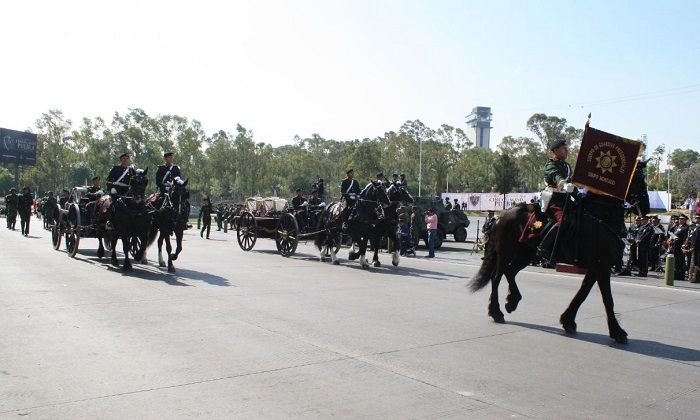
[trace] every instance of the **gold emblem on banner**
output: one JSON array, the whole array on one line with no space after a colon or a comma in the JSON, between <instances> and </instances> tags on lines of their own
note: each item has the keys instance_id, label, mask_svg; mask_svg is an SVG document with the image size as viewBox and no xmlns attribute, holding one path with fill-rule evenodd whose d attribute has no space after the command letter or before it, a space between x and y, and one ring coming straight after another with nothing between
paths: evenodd
<instances>
[{"instance_id":1,"label":"gold emblem on banner","mask_svg":"<svg viewBox=\"0 0 700 420\"><path fill-rule=\"evenodd\" d=\"M600 151L600 155L594 159L597 161L596 168L601 170L601 173L604 174L608 172L612 173L613 169L618 166L616 162L617 156L612 154L612 150Z\"/></svg>"}]
</instances>

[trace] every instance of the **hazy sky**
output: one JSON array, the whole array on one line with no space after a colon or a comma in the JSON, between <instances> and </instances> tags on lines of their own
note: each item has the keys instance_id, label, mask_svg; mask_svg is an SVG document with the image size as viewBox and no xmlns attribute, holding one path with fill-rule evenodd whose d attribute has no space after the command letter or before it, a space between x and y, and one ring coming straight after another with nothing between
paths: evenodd
<instances>
[{"instance_id":1,"label":"hazy sky","mask_svg":"<svg viewBox=\"0 0 700 420\"><path fill-rule=\"evenodd\" d=\"M238 122L255 132L256 139L278 145L291 142L294 135L308 136L313 133L340 140L379 136L412 118L436 128L441 122L466 129L465 117L475 105L493 107L492 149L504 135L530 135L524 123L535 111L562 117L581 128L589 111L593 113L592 126L634 139L646 133L652 148L659 144L698 149L698 114L700 107L700 3L696 1L380 1L132 1L21 1L2 2L2 46L0 126L17 129L31 128L41 113L58 107L77 123L82 116L111 118L113 112L138 107L151 114L173 113L200 120L209 134L220 129L232 131Z\"/></svg>"}]
</instances>

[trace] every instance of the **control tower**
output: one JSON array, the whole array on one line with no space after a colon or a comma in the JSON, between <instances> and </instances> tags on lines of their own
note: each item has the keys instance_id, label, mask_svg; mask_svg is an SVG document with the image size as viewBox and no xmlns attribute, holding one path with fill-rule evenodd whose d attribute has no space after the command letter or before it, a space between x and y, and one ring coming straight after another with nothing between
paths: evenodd
<instances>
[{"instance_id":1,"label":"control tower","mask_svg":"<svg viewBox=\"0 0 700 420\"><path fill-rule=\"evenodd\" d=\"M489 148L490 140L490 133L492 117L491 108L487 107L477 106L472 111L466 118L466 122L470 128L469 133L474 142L476 147Z\"/></svg>"}]
</instances>

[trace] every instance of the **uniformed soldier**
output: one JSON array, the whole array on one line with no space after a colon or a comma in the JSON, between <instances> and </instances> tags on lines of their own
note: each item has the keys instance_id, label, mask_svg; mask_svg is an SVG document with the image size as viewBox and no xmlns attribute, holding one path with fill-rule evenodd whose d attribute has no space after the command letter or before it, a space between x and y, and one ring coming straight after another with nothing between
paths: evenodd
<instances>
[{"instance_id":1,"label":"uniformed soldier","mask_svg":"<svg viewBox=\"0 0 700 420\"><path fill-rule=\"evenodd\" d=\"M311 196L308 201L309 205L308 209L309 213L309 218L310 226L315 227L317 226L319 210L323 209L325 203L321 199L319 195L318 189L311 189Z\"/></svg>"},{"instance_id":2,"label":"uniformed soldier","mask_svg":"<svg viewBox=\"0 0 700 420\"><path fill-rule=\"evenodd\" d=\"M630 244L630 249L629 256L627 264L627 268L631 270L638 265L638 250L637 237L642 226L642 222L643 220L641 216L636 216L634 225L630 227L627 231L627 238Z\"/></svg>"},{"instance_id":3,"label":"uniformed soldier","mask_svg":"<svg viewBox=\"0 0 700 420\"><path fill-rule=\"evenodd\" d=\"M689 282L696 283L700 282L700 225L693 233L689 245L693 256L692 260L692 264L689 270L689 274L688 278ZM700 214L696 214L694 217L696 224L700 224Z\"/></svg>"},{"instance_id":4,"label":"uniformed soldier","mask_svg":"<svg viewBox=\"0 0 700 420\"><path fill-rule=\"evenodd\" d=\"M444 206L445 210L450 211L452 209L452 205L450 201L449 197L445 197L445 202Z\"/></svg>"},{"instance_id":5,"label":"uniformed soldier","mask_svg":"<svg viewBox=\"0 0 700 420\"><path fill-rule=\"evenodd\" d=\"M92 181L92 186L88 187L86 193L86 197L91 201L95 201L101 196L103 192L101 188L100 178L98 176L94 176L91 181Z\"/></svg>"},{"instance_id":6,"label":"uniformed soldier","mask_svg":"<svg viewBox=\"0 0 700 420\"><path fill-rule=\"evenodd\" d=\"M397 173L393 173L392 176L391 186L392 185L396 186L400 185L399 175Z\"/></svg>"},{"instance_id":7,"label":"uniformed soldier","mask_svg":"<svg viewBox=\"0 0 700 420\"><path fill-rule=\"evenodd\" d=\"M107 179L107 185L110 190L110 194L115 195L126 195L129 189L129 185L131 180L131 177L136 175L136 172L134 168L130 166L130 154L125 152L119 156L120 161L120 165L115 166L111 169Z\"/></svg>"},{"instance_id":8,"label":"uniformed soldier","mask_svg":"<svg viewBox=\"0 0 700 420\"><path fill-rule=\"evenodd\" d=\"M489 210L487 215L485 223L482 229L483 242L484 246L490 239L490 237L497 220L495 216L495 212L493 210Z\"/></svg>"},{"instance_id":9,"label":"uniformed soldier","mask_svg":"<svg viewBox=\"0 0 700 420\"><path fill-rule=\"evenodd\" d=\"M54 195L53 191L49 191L46 200L44 204L44 210L43 215L45 222L45 228L50 230L50 226L54 223L54 217L56 209L57 201Z\"/></svg>"},{"instance_id":10,"label":"uniformed soldier","mask_svg":"<svg viewBox=\"0 0 700 420\"><path fill-rule=\"evenodd\" d=\"M683 245L683 250L686 260L685 264L689 277L691 274L691 268L693 267L692 256L693 253L691 243L693 234L698 227L698 223L696 221L697 215L688 226L688 231L686 239Z\"/></svg>"},{"instance_id":11,"label":"uniformed soldier","mask_svg":"<svg viewBox=\"0 0 700 420\"><path fill-rule=\"evenodd\" d=\"M19 198L16 188L11 188L10 192L11 193L5 196L5 203L7 215L7 229L15 230L16 220L18 208L18 204Z\"/></svg>"},{"instance_id":12,"label":"uniformed soldier","mask_svg":"<svg viewBox=\"0 0 700 420\"><path fill-rule=\"evenodd\" d=\"M572 172L570 165L565 161L568 156L568 148L564 139L560 139L555 141L550 145L551 157L544 168L545 182L548 187L555 190L548 207L547 211L554 216L555 222L547 231L538 249L538 255L548 260L552 254L552 249L557 233L559 227L564 217L563 209L565 202L565 195L558 193L573 192L572 186L569 182Z\"/></svg>"},{"instance_id":13,"label":"uniformed soldier","mask_svg":"<svg viewBox=\"0 0 700 420\"><path fill-rule=\"evenodd\" d=\"M31 218L31 213L33 202L33 197L30 191L29 187L25 186L22 190L22 194L18 197L18 211L20 218L21 230L21 234L26 237L29 233L29 226Z\"/></svg>"},{"instance_id":14,"label":"uniformed soldier","mask_svg":"<svg viewBox=\"0 0 700 420\"><path fill-rule=\"evenodd\" d=\"M404 187L407 191L409 190L405 174L400 174L399 179L399 181Z\"/></svg>"},{"instance_id":15,"label":"uniformed soldier","mask_svg":"<svg viewBox=\"0 0 700 420\"><path fill-rule=\"evenodd\" d=\"M59 197L58 203L61 209L63 209L65 208L65 204L68 202L70 194L68 190L64 188L63 190L62 188L62 193L61 197Z\"/></svg>"},{"instance_id":16,"label":"uniformed soldier","mask_svg":"<svg viewBox=\"0 0 700 420\"><path fill-rule=\"evenodd\" d=\"M454 201L452 208L453 211L459 211L461 209L460 206L459 202L457 198L456 198L452 201Z\"/></svg>"},{"instance_id":17,"label":"uniformed soldier","mask_svg":"<svg viewBox=\"0 0 700 420\"><path fill-rule=\"evenodd\" d=\"M319 177L316 186L318 197L321 201L325 201L325 186L323 178Z\"/></svg>"},{"instance_id":18,"label":"uniformed soldier","mask_svg":"<svg viewBox=\"0 0 700 420\"><path fill-rule=\"evenodd\" d=\"M206 239L210 239L211 221L212 207L209 198L204 197L202 206L201 206L198 218L198 224L200 219L202 223L200 233L200 237L204 238L204 232L206 229Z\"/></svg>"},{"instance_id":19,"label":"uniformed soldier","mask_svg":"<svg viewBox=\"0 0 700 420\"><path fill-rule=\"evenodd\" d=\"M347 199L345 200L350 200L348 194L357 194L361 191L358 182L354 178L354 169L349 169L346 173L346 178L342 181L340 186L341 198L343 197ZM351 207L351 203L350 201L348 201L348 207ZM354 203L354 199L352 199L352 205Z\"/></svg>"},{"instance_id":20,"label":"uniformed soldier","mask_svg":"<svg viewBox=\"0 0 700 420\"><path fill-rule=\"evenodd\" d=\"M663 226L660 224L660 220L658 216L655 215L650 217L653 230L654 228L654 233L652 237L649 254L650 263L650 267L652 271L656 271L658 269L660 257L661 253L660 252L661 247L666 238L665 230Z\"/></svg>"},{"instance_id":21,"label":"uniformed soldier","mask_svg":"<svg viewBox=\"0 0 700 420\"><path fill-rule=\"evenodd\" d=\"M636 238L635 239L637 255L637 263L639 268L638 277L647 277L649 262L648 264L649 249L654 231L653 227L651 225L647 216L642 216L642 223L637 232Z\"/></svg>"},{"instance_id":22,"label":"uniformed soldier","mask_svg":"<svg viewBox=\"0 0 700 420\"><path fill-rule=\"evenodd\" d=\"M167 192L168 184L172 182L176 177L181 177L180 168L176 165L173 164L174 154L170 151L166 151L163 156L165 161L163 165L158 166L155 178L156 185L161 195Z\"/></svg>"},{"instance_id":23,"label":"uniformed soldier","mask_svg":"<svg viewBox=\"0 0 700 420\"><path fill-rule=\"evenodd\" d=\"M683 251L683 246L688 234L688 227L686 223L688 219L684 214L678 217L678 224L673 233L676 237L673 243L673 252L675 260L675 280L684 280L686 268L685 263L685 257Z\"/></svg>"}]
</instances>

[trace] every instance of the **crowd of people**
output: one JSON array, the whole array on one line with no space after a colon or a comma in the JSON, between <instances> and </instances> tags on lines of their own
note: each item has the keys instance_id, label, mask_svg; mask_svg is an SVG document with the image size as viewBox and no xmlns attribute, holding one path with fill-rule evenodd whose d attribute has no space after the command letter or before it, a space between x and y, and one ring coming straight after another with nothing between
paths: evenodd
<instances>
[{"instance_id":1,"label":"crowd of people","mask_svg":"<svg viewBox=\"0 0 700 420\"><path fill-rule=\"evenodd\" d=\"M698 243L700 239L700 214L694 214L690 223L687 214L672 215L669 224L665 227L661 224L659 216L637 216L634 225L629 228L627 238L630 245L629 257L624 271L620 274L629 275L636 271L636 277L646 277L649 271L663 271L665 258L668 254L674 256L674 271L673 276L675 280L687 280L691 282L696 282L700 281L698 274L699 257L700 247Z\"/></svg>"}]
</instances>

